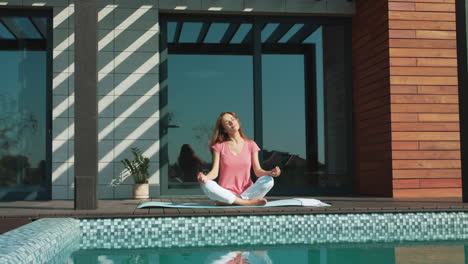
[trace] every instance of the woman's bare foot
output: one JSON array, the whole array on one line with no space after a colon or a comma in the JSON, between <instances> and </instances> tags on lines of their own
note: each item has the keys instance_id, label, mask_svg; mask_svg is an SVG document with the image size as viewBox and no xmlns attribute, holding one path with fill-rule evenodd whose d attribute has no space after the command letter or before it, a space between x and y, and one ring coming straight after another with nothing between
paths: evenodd
<instances>
[{"instance_id":1,"label":"woman's bare foot","mask_svg":"<svg viewBox=\"0 0 468 264\"><path fill-rule=\"evenodd\" d=\"M258 206L265 205L267 202L267 200L263 198L255 199L245 200L247 199L235 198L237 199L233 202L236 204L244 206Z\"/></svg>"}]
</instances>

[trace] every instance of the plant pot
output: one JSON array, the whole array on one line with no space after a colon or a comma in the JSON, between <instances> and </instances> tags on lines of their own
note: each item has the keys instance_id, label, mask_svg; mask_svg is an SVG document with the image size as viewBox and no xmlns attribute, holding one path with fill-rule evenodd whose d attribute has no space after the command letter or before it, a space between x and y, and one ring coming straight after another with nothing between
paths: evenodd
<instances>
[{"instance_id":1,"label":"plant pot","mask_svg":"<svg viewBox=\"0 0 468 264\"><path fill-rule=\"evenodd\" d=\"M133 187L133 198L136 199L148 199L149 197L149 184L147 183L143 184L134 184Z\"/></svg>"}]
</instances>

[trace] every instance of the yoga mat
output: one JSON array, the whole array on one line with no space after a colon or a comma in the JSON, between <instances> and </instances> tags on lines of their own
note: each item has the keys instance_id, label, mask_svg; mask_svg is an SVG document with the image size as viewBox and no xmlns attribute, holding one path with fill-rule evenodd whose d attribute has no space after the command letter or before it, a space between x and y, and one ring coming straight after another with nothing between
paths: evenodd
<instances>
[{"instance_id":1,"label":"yoga mat","mask_svg":"<svg viewBox=\"0 0 468 264\"><path fill-rule=\"evenodd\" d=\"M315 199L295 198L290 199L285 199L272 201L268 201L266 205L262 206L239 206L242 207L276 207L297 206L320 207L328 206L332 206L331 205L324 203L319 200ZM137 207L138 209L152 207L156 207L179 208L231 208L234 206L216 206L212 204L190 203L181 203L159 202L145 202Z\"/></svg>"}]
</instances>

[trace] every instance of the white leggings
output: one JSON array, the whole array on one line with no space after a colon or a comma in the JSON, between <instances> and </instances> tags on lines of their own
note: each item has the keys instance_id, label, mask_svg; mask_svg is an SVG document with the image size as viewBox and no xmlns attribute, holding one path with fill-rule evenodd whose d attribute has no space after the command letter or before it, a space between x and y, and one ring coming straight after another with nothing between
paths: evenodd
<instances>
[{"instance_id":1,"label":"white leggings","mask_svg":"<svg viewBox=\"0 0 468 264\"><path fill-rule=\"evenodd\" d=\"M210 200L222 202L232 204L237 197L234 193L220 186L213 180L208 180L207 182L201 185L203 192L207 195ZM261 177L251 186L239 196L243 199L255 199L262 198L270 191L274 184L274 180L270 175Z\"/></svg>"}]
</instances>

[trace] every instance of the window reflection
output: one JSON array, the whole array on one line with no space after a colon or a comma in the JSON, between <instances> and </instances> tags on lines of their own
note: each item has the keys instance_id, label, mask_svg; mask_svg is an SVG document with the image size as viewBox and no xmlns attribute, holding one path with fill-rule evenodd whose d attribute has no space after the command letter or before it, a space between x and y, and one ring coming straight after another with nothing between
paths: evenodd
<instances>
[{"instance_id":1,"label":"window reflection","mask_svg":"<svg viewBox=\"0 0 468 264\"><path fill-rule=\"evenodd\" d=\"M285 43L291 40L291 37L295 34L302 28L304 27L304 24L295 24L278 42L281 43Z\"/></svg>"},{"instance_id":2,"label":"window reflection","mask_svg":"<svg viewBox=\"0 0 468 264\"><path fill-rule=\"evenodd\" d=\"M45 104L45 92L46 80L45 67L36 67L40 65L46 65L46 52L32 51L0 51L1 62L8 62L0 66L0 71L4 78L2 78L3 83L0 87L0 186L11 186L23 184L39 184L44 177L45 161L45 125L46 121Z\"/></svg>"},{"instance_id":3,"label":"window reflection","mask_svg":"<svg viewBox=\"0 0 468 264\"><path fill-rule=\"evenodd\" d=\"M251 24L241 24L239 28L233 37L230 43L237 44L241 43L249 32L251 30L252 26Z\"/></svg>"},{"instance_id":4,"label":"window reflection","mask_svg":"<svg viewBox=\"0 0 468 264\"><path fill-rule=\"evenodd\" d=\"M47 186L48 182L46 157L47 147L47 90L48 80L47 59L49 54L46 48L46 39L44 34L47 30L47 22L46 17L27 16L4 16L0 15L0 62L0 78L2 82L0 88L0 200L12 200L31 199L48 197ZM35 195L29 195L32 191Z\"/></svg>"},{"instance_id":5,"label":"window reflection","mask_svg":"<svg viewBox=\"0 0 468 264\"><path fill-rule=\"evenodd\" d=\"M35 27L31 19L23 17L6 17L2 19L3 24L9 28L15 35L17 37L23 39L41 39L42 37L38 30Z\"/></svg>"},{"instance_id":6,"label":"window reflection","mask_svg":"<svg viewBox=\"0 0 468 264\"><path fill-rule=\"evenodd\" d=\"M206 37L205 42L208 43L220 43L221 40L223 36L223 32L226 32L227 28L228 30L229 24L227 23L213 23L210 28Z\"/></svg>"},{"instance_id":7,"label":"window reflection","mask_svg":"<svg viewBox=\"0 0 468 264\"><path fill-rule=\"evenodd\" d=\"M211 167L211 154L208 147L208 143L211 137L217 116L224 111L233 111L241 118L243 129L249 138L253 138L252 60L250 56L214 55L170 55L168 61L169 76L168 103L167 109L169 117L168 132L169 180L169 188L192 188L199 189L196 179L196 172L201 171L207 172Z\"/></svg>"},{"instance_id":8,"label":"window reflection","mask_svg":"<svg viewBox=\"0 0 468 264\"><path fill-rule=\"evenodd\" d=\"M351 192L352 174L351 140L350 89L349 70L350 60L346 53L349 42L346 32L347 26L338 24L307 23L308 19L257 18L253 19L213 17L213 21L206 20L209 16L198 22L191 16L184 17L167 15L167 29L167 43L161 44L168 49L168 76L167 97L161 96L162 117L168 116L168 124L163 124L161 167L163 178L167 174L174 189L177 183L184 183L193 178L194 171L201 170L207 172L211 166L211 156L207 146L217 114L224 111L235 111L245 123L243 129L252 134L256 128L256 138L250 137L260 143L263 168L270 169L279 165L283 173L277 180L272 195L307 195L339 193L343 194ZM190 163L177 162L188 147L193 150ZM262 116L263 121L253 124L253 116ZM168 146L167 162L165 155L165 141ZM198 188L195 181L191 188ZM162 180L163 191L166 183ZM168 174L164 166L169 166ZM167 138L164 130L167 125ZM252 129L245 129L247 124ZM164 40L164 26L162 34Z\"/></svg>"},{"instance_id":9,"label":"window reflection","mask_svg":"<svg viewBox=\"0 0 468 264\"><path fill-rule=\"evenodd\" d=\"M278 165L282 170L282 176L275 179L275 191L280 194L291 192L297 192L301 189L305 189L301 192L307 193L307 189L314 187L313 183L313 179L309 179L306 174L307 170L306 141L306 124L307 123L305 107L304 55L295 55L281 54L279 55L262 55L263 103L263 148L264 168L269 170Z\"/></svg>"}]
</instances>

